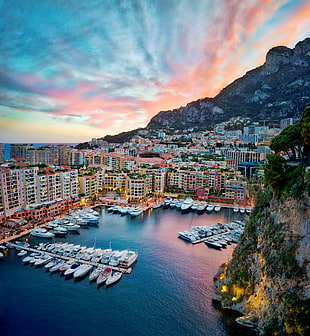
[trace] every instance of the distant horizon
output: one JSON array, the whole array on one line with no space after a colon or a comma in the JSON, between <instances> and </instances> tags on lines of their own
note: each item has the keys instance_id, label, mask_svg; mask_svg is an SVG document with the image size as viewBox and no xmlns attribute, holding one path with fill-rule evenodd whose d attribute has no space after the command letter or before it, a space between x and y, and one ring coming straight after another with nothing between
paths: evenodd
<instances>
[{"instance_id":1,"label":"distant horizon","mask_svg":"<svg viewBox=\"0 0 310 336\"><path fill-rule=\"evenodd\" d=\"M99 138L146 126L153 116L160 112L175 109L202 98L215 96L225 87L251 70L263 64L267 53L271 48L282 45L292 48L299 42L310 36L310 2L306 0L256 0L238 3L222 0L215 2L211 0L170 0L119 2L111 6L111 2L90 0L86 3L69 0L56 6L52 3L30 0L22 5L13 1L2 2L2 25L6 28L0 41L2 94L0 98L0 142L13 143L40 143L45 136L47 143L74 143L88 141L92 138Z\"/></svg>"}]
</instances>

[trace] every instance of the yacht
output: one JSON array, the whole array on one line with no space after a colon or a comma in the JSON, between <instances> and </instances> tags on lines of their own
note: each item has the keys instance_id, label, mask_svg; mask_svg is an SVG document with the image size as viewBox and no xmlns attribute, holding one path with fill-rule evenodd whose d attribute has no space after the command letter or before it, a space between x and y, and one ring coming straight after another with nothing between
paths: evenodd
<instances>
[{"instance_id":1,"label":"yacht","mask_svg":"<svg viewBox=\"0 0 310 336\"><path fill-rule=\"evenodd\" d=\"M247 206L245 210L247 214L250 214L251 212L251 207L249 206Z\"/></svg>"},{"instance_id":2,"label":"yacht","mask_svg":"<svg viewBox=\"0 0 310 336\"><path fill-rule=\"evenodd\" d=\"M199 213L203 213L205 210L207 206L207 203L203 201L201 202L200 202L197 208L197 212Z\"/></svg>"},{"instance_id":3,"label":"yacht","mask_svg":"<svg viewBox=\"0 0 310 336\"><path fill-rule=\"evenodd\" d=\"M138 252L132 251L126 251L126 253L119 261L119 266L122 267L127 268L131 266L137 259L138 255Z\"/></svg>"},{"instance_id":4,"label":"yacht","mask_svg":"<svg viewBox=\"0 0 310 336\"><path fill-rule=\"evenodd\" d=\"M106 264L108 264L114 253L115 252L111 250L106 252L105 253L102 258L101 261L101 263Z\"/></svg>"},{"instance_id":5,"label":"yacht","mask_svg":"<svg viewBox=\"0 0 310 336\"><path fill-rule=\"evenodd\" d=\"M154 204L152 208L155 209L159 208L164 204L160 203L155 203L157 204Z\"/></svg>"},{"instance_id":6,"label":"yacht","mask_svg":"<svg viewBox=\"0 0 310 336\"><path fill-rule=\"evenodd\" d=\"M85 276L87 273L91 271L92 267L92 265L87 264L83 264L79 266L74 273L73 276L75 279Z\"/></svg>"},{"instance_id":7,"label":"yacht","mask_svg":"<svg viewBox=\"0 0 310 336\"><path fill-rule=\"evenodd\" d=\"M71 267L70 267L66 270L65 270L64 274L65 276L69 276L73 274L81 264L82 263L77 262L73 264L72 263Z\"/></svg>"},{"instance_id":8,"label":"yacht","mask_svg":"<svg viewBox=\"0 0 310 336\"><path fill-rule=\"evenodd\" d=\"M104 266L99 266L94 270L92 271L89 277L89 280L90 282L98 278L99 274L101 274L104 269Z\"/></svg>"},{"instance_id":9,"label":"yacht","mask_svg":"<svg viewBox=\"0 0 310 336\"><path fill-rule=\"evenodd\" d=\"M111 266L115 266L115 267L119 265L121 259L125 257L126 254L127 256L127 252L126 250L124 251L115 251L112 257L109 262L110 267Z\"/></svg>"},{"instance_id":10,"label":"yacht","mask_svg":"<svg viewBox=\"0 0 310 336\"><path fill-rule=\"evenodd\" d=\"M64 227L60 226L56 226L51 232L57 237L64 237L66 236L68 231Z\"/></svg>"},{"instance_id":11,"label":"yacht","mask_svg":"<svg viewBox=\"0 0 310 336\"><path fill-rule=\"evenodd\" d=\"M52 238L56 236L51 232L47 231L45 228L35 227L30 233L30 235L42 238Z\"/></svg>"},{"instance_id":12,"label":"yacht","mask_svg":"<svg viewBox=\"0 0 310 336\"><path fill-rule=\"evenodd\" d=\"M48 255L44 255L39 259L38 259L34 262L34 266L40 266L44 265L48 263L52 260L52 257Z\"/></svg>"},{"instance_id":13,"label":"yacht","mask_svg":"<svg viewBox=\"0 0 310 336\"><path fill-rule=\"evenodd\" d=\"M240 207L239 211L240 211L241 214L244 214L245 212L245 208L244 207Z\"/></svg>"},{"instance_id":14,"label":"yacht","mask_svg":"<svg viewBox=\"0 0 310 336\"><path fill-rule=\"evenodd\" d=\"M170 208L175 208L178 201L176 200L178 199L172 199L169 205L170 205Z\"/></svg>"},{"instance_id":15,"label":"yacht","mask_svg":"<svg viewBox=\"0 0 310 336\"><path fill-rule=\"evenodd\" d=\"M53 273L58 271L59 269L60 271L60 267L66 263L65 261L61 260L59 260L55 265L50 268L49 269L50 273Z\"/></svg>"},{"instance_id":16,"label":"yacht","mask_svg":"<svg viewBox=\"0 0 310 336\"><path fill-rule=\"evenodd\" d=\"M193 200L191 198L187 198L187 200L186 198L181 206L182 213L183 212L189 211L193 203Z\"/></svg>"},{"instance_id":17,"label":"yacht","mask_svg":"<svg viewBox=\"0 0 310 336\"><path fill-rule=\"evenodd\" d=\"M0 259L4 259L4 255L1 251L0 254Z\"/></svg>"},{"instance_id":18,"label":"yacht","mask_svg":"<svg viewBox=\"0 0 310 336\"><path fill-rule=\"evenodd\" d=\"M200 203L198 202L193 202L191 206L191 210L194 211L196 211Z\"/></svg>"},{"instance_id":19,"label":"yacht","mask_svg":"<svg viewBox=\"0 0 310 336\"><path fill-rule=\"evenodd\" d=\"M143 209L139 207L136 207L128 213L132 216L138 216L142 214L143 213Z\"/></svg>"},{"instance_id":20,"label":"yacht","mask_svg":"<svg viewBox=\"0 0 310 336\"><path fill-rule=\"evenodd\" d=\"M215 213L216 212L220 212L221 208L221 206L220 205L216 205L214 208Z\"/></svg>"},{"instance_id":21,"label":"yacht","mask_svg":"<svg viewBox=\"0 0 310 336\"><path fill-rule=\"evenodd\" d=\"M172 202L172 198L170 197L168 197L168 199L167 197L163 203L163 208L168 208L169 207L171 202Z\"/></svg>"},{"instance_id":22,"label":"yacht","mask_svg":"<svg viewBox=\"0 0 310 336\"><path fill-rule=\"evenodd\" d=\"M207 208L206 209L207 212L212 212L214 209L214 205L212 204L208 204Z\"/></svg>"},{"instance_id":23,"label":"yacht","mask_svg":"<svg viewBox=\"0 0 310 336\"><path fill-rule=\"evenodd\" d=\"M111 274L112 273L112 269L108 267L105 267L102 272L98 276L96 281L98 285L100 285L104 283L108 278Z\"/></svg>"},{"instance_id":24,"label":"yacht","mask_svg":"<svg viewBox=\"0 0 310 336\"><path fill-rule=\"evenodd\" d=\"M28 252L26 250L22 250L16 255L19 256L23 256L27 254Z\"/></svg>"},{"instance_id":25,"label":"yacht","mask_svg":"<svg viewBox=\"0 0 310 336\"><path fill-rule=\"evenodd\" d=\"M236 213L240 210L239 209L238 205L235 205L233 209L233 212Z\"/></svg>"},{"instance_id":26,"label":"yacht","mask_svg":"<svg viewBox=\"0 0 310 336\"><path fill-rule=\"evenodd\" d=\"M131 209L131 207L127 206L123 206L125 207L121 207L119 210L120 214L122 215L126 215Z\"/></svg>"},{"instance_id":27,"label":"yacht","mask_svg":"<svg viewBox=\"0 0 310 336\"><path fill-rule=\"evenodd\" d=\"M120 280L120 279L122 276L122 272L115 272L109 276L106 281L106 286L110 285L114 283L119 280Z\"/></svg>"}]
</instances>

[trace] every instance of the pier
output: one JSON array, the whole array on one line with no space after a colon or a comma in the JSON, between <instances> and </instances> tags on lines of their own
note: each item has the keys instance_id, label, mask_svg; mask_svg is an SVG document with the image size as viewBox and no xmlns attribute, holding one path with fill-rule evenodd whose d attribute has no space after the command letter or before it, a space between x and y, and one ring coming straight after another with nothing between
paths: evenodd
<instances>
[{"instance_id":1,"label":"pier","mask_svg":"<svg viewBox=\"0 0 310 336\"><path fill-rule=\"evenodd\" d=\"M87 261L82 259L78 259L73 257L62 256L55 253L53 253L46 251L42 251L34 248L17 245L13 243L10 243L10 245L16 248L25 250L31 252L42 253L48 255L52 257L59 258L65 260L69 260L74 262L78 262L91 265L95 267L101 266L105 266L110 268L115 271L121 272L125 274L130 274L132 270L131 268L125 269L127 268L121 268L100 263L90 262L92 261Z\"/></svg>"}]
</instances>

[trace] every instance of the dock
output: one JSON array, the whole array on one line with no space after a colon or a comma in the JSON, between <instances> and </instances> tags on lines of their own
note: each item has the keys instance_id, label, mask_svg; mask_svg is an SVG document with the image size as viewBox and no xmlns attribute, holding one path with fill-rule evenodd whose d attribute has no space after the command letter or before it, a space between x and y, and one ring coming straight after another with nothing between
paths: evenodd
<instances>
[{"instance_id":1,"label":"dock","mask_svg":"<svg viewBox=\"0 0 310 336\"><path fill-rule=\"evenodd\" d=\"M121 268L113 266L107 265L101 263L97 263L76 258L72 257L62 256L58 254L49 252L47 251L41 251L41 250L29 247L26 247L14 244L15 243L10 243L11 246L31 252L42 253L49 256L62 259L65 260L69 260L75 262L79 262L85 264L91 265L95 267L101 266L105 266L110 268L115 271L121 272L125 274L130 274L132 270L131 268L125 269L127 268Z\"/></svg>"}]
</instances>

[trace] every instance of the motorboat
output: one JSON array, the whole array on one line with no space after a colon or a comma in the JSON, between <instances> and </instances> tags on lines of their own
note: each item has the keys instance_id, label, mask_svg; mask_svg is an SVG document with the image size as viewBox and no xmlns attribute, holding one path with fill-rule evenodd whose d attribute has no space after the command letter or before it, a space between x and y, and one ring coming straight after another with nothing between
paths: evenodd
<instances>
[{"instance_id":1,"label":"motorboat","mask_svg":"<svg viewBox=\"0 0 310 336\"><path fill-rule=\"evenodd\" d=\"M245 208L244 207L240 207L239 211L240 211L241 214L244 214L245 212Z\"/></svg>"},{"instance_id":2,"label":"motorboat","mask_svg":"<svg viewBox=\"0 0 310 336\"><path fill-rule=\"evenodd\" d=\"M215 213L216 212L220 212L221 208L221 206L220 205L216 205L214 208Z\"/></svg>"},{"instance_id":3,"label":"motorboat","mask_svg":"<svg viewBox=\"0 0 310 336\"><path fill-rule=\"evenodd\" d=\"M4 255L1 251L0 254L0 259L4 259Z\"/></svg>"},{"instance_id":4,"label":"motorboat","mask_svg":"<svg viewBox=\"0 0 310 336\"><path fill-rule=\"evenodd\" d=\"M30 235L42 238L53 238L55 235L51 232L50 232L46 229L45 228L35 227L30 233Z\"/></svg>"},{"instance_id":5,"label":"motorboat","mask_svg":"<svg viewBox=\"0 0 310 336\"><path fill-rule=\"evenodd\" d=\"M135 207L134 209L129 212L130 215L136 217L134 216L138 216L142 214L143 213L143 209L139 207Z\"/></svg>"},{"instance_id":6,"label":"motorboat","mask_svg":"<svg viewBox=\"0 0 310 336\"><path fill-rule=\"evenodd\" d=\"M251 212L251 207L249 206L247 206L245 210L247 214L250 214Z\"/></svg>"},{"instance_id":7,"label":"motorboat","mask_svg":"<svg viewBox=\"0 0 310 336\"><path fill-rule=\"evenodd\" d=\"M73 276L75 279L85 276L87 273L91 271L92 267L92 265L87 264L83 264L79 266L74 273Z\"/></svg>"},{"instance_id":8,"label":"motorboat","mask_svg":"<svg viewBox=\"0 0 310 336\"><path fill-rule=\"evenodd\" d=\"M119 267L122 267L127 268L131 266L137 259L138 255L138 252L134 251L127 251L124 255L119 261Z\"/></svg>"},{"instance_id":9,"label":"motorboat","mask_svg":"<svg viewBox=\"0 0 310 336\"><path fill-rule=\"evenodd\" d=\"M208 204L206 210L208 212L212 212L214 209L214 205L212 204Z\"/></svg>"},{"instance_id":10,"label":"motorboat","mask_svg":"<svg viewBox=\"0 0 310 336\"><path fill-rule=\"evenodd\" d=\"M111 250L106 252L105 253L102 258L101 261L101 263L106 264L108 264L114 253L115 252Z\"/></svg>"},{"instance_id":11,"label":"motorboat","mask_svg":"<svg viewBox=\"0 0 310 336\"><path fill-rule=\"evenodd\" d=\"M49 269L50 273L53 273L61 269L59 268L66 263L65 261L61 260L59 260L55 265L50 268Z\"/></svg>"},{"instance_id":12,"label":"motorboat","mask_svg":"<svg viewBox=\"0 0 310 336\"><path fill-rule=\"evenodd\" d=\"M68 231L64 227L60 226L56 226L52 231L53 234L57 237L64 237L66 236Z\"/></svg>"},{"instance_id":13,"label":"motorboat","mask_svg":"<svg viewBox=\"0 0 310 336\"><path fill-rule=\"evenodd\" d=\"M101 274L105 267L103 266L99 266L93 270L90 274L89 279L90 282L93 281L98 278L99 274Z\"/></svg>"},{"instance_id":14,"label":"motorboat","mask_svg":"<svg viewBox=\"0 0 310 336\"><path fill-rule=\"evenodd\" d=\"M152 208L154 209L158 209L158 208L162 207L163 204L161 202L159 203L154 204Z\"/></svg>"},{"instance_id":15,"label":"motorboat","mask_svg":"<svg viewBox=\"0 0 310 336\"><path fill-rule=\"evenodd\" d=\"M172 199L169 205L171 209L172 208L175 208L178 201L177 199Z\"/></svg>"},{"instance_id":16,"label":"motorboat","mask_svg":"<svg viewBox=\"0 0 310 336\"><path fill-rule=\"evenodd\" d=\"M66 261L68 262L64 262L59 268L59 271L62 272L67 270L72 266L73 262L74 261Z\"/></svg>"},{"instance_id":17,"label":"motorboat","mask_svg":"<svg viewBox=\"0 0 310 336\"><path fill-rule=\"evenodd\" d=\"M112 257L109 262L109 265L112 266L118 266L120 262L121 259L125 257L126 254L127 256L127 250L123 250L125 251L115 251Z\"/></svg>"},{"instance_id":18,"label":"motorboat","mask_svg":"<svg viewBox=\"0 0 310 336\"><path fill-rule=\"evenodd\" d=\"M72 267L70 267L66 270L65 270L64 274L65 276L69 276L73 274L81 264L82 263L76 262L75 263L70 266Z\"/></svg>"},{"instance_id":19,"label":"motorboat","mask_svg":"<svg viewBox=\"0 0 310 336\"><path fill-rule=\"evenodd\" d=\"M61 225L62 227L63 228L70 232L75 232L79 233L80 227L80 225L79 224L71 223L72 222L65 224Z\"/></svg>"},{"instance_id":20,"label":"motorboat","mask_svg":"<svg viewBox=\"0 0 310 336\"><path fill-rule=\"evenodd\" d=\"M34 266L41 266L46 264L50 262L48 261L51 261L52 257L48 255L43 255L42 257L34 262Z\"/></svg>"},{"instance_id":21,"label":"motorboat","mask_svg":"<svg viewBox=\"0 0 310 336\"><path fill-rule=\"evenodd\" d=\"M119 211L121 215L126 215L131 209L131 207L127 206L123 206L125 207L120 207Z\"/></svg>"},{"instance_id":22,"label":"motorboat","mask_svg":"<svg viewBox=\"0 0 310 336\"><path fill-rule=\"evenodd\" d=\"M187 198L187 200L186 198L181 206L182 213L183 212L189 211L193 203L193 199L191 198Z\"/></svg>"},{"instance_id":23,"label":"motorboat","mask_svg":"<svg viewBox=\"0 0 310 336\"><path fill-rule=\"evenodd\" d=\"M16 255L19 256L23 256L27 254L28 252L26 250L22 250Z\"/></svg>"},{"instance_id":24,"label":"motorboat","mask_svg":"<svg viewBox=\"0 0 310 336\"><path fill-rule=\"evenodd\" d=\"M108 267L105 267L102 272L101 272L97 278L96 283L97 281L97 285L100 285L104 283L108 278L111 274L112 273L112 269Z\"/></svg>"},{"instance_id":25,"label":"motorboat","mask_svg":"<svg viewBox=\"0 0 310 336\"><path fill-rule=\"evenodd\" d=\"M207 206L207 203L203 201L201 202L200 202L197 208L197 213L203 213L205 210Z\"/></svg>"},{"instance_id":26,"label":"motorboat","mask_svg":"<svg viewBox=\"0 0 310 336\"><path fill-rule=\"evenodd\" d=\"M122 272L113 272L113 274L112 274L107 278L106 282L106 286L110 285L116 282L121 279L122 275Z\"/></svg>"},{"instance_id":27,"label":"motorboat","mask_svg":"<svg viewBox=\"0 0 310 336\"><path fill-rule=\"evenodd\" d=\"M233 209L233 212L236 213L240 210L239 209L238 205L235 205Z\"/></svg>"},{"instance_id":28,"label":"motorboat","mask_svg":"<svg viewBox=\"0 0 310 336\"><path fill-rule=\"evenodd\" d=\"M168 199L167 197L163 203L163 207L164 209L169 207L171 202L172 202L172 198L170 197L168 197Z\"/></svg>"},{"instance_id":29,"label":"motorboat","mask_svg":"<svg viewBox=\"0 0 310 336\"><path fill-rule=\"evenodd\" d=\"M196 211L200 203L198 202L193 202L191 206L191 210L194 211Z\"/></svg>"}]
</instances>

